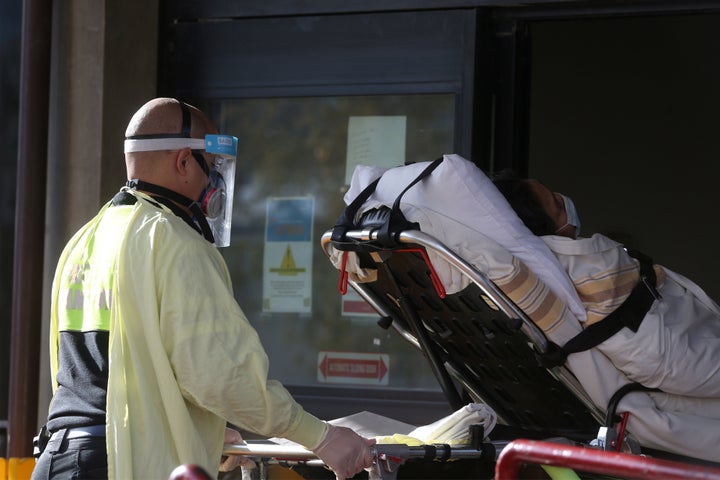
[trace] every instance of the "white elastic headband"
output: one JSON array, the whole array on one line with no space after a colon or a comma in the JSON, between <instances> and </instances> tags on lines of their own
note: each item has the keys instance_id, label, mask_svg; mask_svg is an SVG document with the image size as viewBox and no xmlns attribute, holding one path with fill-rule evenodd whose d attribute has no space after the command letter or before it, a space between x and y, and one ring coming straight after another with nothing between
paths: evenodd
<instances>
[{"instance_id":1,"label":"white elastic headband","mask_svg":"<svg viewBox=\"0 0 720 480\"><path fill-rule=\"evenodd\" d=\"M179 150L185 148L189 148L193 150L205 150L205 139L191 138L158 138L154 139L126 139L124 142L124 153L170 150Z\"/></svg>"}]
</instances>

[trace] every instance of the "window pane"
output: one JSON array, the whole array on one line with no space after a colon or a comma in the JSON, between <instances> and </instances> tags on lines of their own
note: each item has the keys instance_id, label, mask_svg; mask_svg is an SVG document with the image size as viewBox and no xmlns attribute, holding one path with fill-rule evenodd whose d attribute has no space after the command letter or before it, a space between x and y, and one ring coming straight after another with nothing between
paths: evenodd
<instances>
[{"instance_id":1,"label":"window pane","mask_svg":"<svg viewBox=\"0 0 720 480\"><path fill-rule=\"evenodd\" d=\"M454 94L439 94L226 100L208 105L221 132L238 136L239 146L236 179L232 245L221 250L229 265L236 297L251 322L258 331L271 359L271 377L295 386L374 387L405 389L438 390L437 384L423 356L393 331L385 331L376 325L377 316L343 315L337 285L338 275L320 248L320 236L333 225L344 207L343 195L346 190L346 168L349 118L355 117L393 116L401 119L406 134L388 135L390 143L403 146L404 158L395 163L429 161L453 150ZM270 238L266 238L266 222L269 201L274 206L284 200L295 205L309 205L312 225L309 253L288 252L284 246L268 261ZM268 311L268 299L263 312L263 277L270 268L284 264L293 266L307 260L311 266L299 279L288 277L288 284L305 282L311 294L303 312ZM351 371L346 364L339 365L340 370L325 377L318 360L326 352L348 354ZM368 359L379 359L381 370L373 377L374 370L365 368Z\"/></svg>"}]
</instances>

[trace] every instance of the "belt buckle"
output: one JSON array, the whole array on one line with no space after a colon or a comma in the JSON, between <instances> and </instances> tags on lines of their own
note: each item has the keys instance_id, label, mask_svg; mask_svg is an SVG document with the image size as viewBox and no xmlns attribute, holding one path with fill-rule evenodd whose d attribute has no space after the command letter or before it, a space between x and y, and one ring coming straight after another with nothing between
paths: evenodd
<instances>
[{"instance_id":1,"label":"belt buckle","mask_svg":"<svg viewBox=\"0 0 720 480\"><path fill-rule=\"evenodd\" d=\"M50 433L47 429L46 425L43 425L40 430L38 434L33 439L33 457L37 459L42 453L45 449L51 437Z\"/></svg>"}]
</instances>

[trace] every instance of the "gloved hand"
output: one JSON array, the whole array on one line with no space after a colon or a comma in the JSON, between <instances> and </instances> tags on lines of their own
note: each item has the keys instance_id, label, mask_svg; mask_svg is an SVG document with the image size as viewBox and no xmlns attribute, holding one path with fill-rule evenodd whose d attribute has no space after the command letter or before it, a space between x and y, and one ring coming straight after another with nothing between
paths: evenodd
<instances>
[{"instance_id":1,"label":"gloved hand","mask_svg":"<svg viewBox=\"0 0 720 480\"><path fill-rule=\"evenodd\" d=\"M321 442L313 451L335 474L337 480L344 480L371 466L373 461L373 454L370 447L375 444L375 439L367 439L360 436L349 428L328 424L328 428Z\"/></svg>"},{"instance_id":2,"label":"gloved hand","mask_svg":"<svg viewBox=\"0 0 720 480\"><path fill-rule=\"evenodd\" d=\"M228 455L221 457L221 463L219 469L220 472L228 472L233 470L240 466L244 469L251 469L256 467L255 461L243 455ZM244 441L239 431L226 427L224 437L224 444L231 444L244 442Z\"/></svg>"}]
</instances>

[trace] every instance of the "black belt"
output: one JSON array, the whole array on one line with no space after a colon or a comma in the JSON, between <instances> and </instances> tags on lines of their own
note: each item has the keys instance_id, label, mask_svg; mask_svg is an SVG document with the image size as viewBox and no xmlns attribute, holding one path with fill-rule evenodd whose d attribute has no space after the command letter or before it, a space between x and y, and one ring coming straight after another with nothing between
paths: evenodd
<instances>
[{"instance_id":1,"label":"black belt","mask_svg":"<svg viewBox=\"0 0 720 480\"><path fill-rule=\"evenodd\" d=\"M61 429L51 434L43 424L39 434L33 438L33 457L38 458L46 448L50 447L50 452L56 452L61 446L64 440L83 438L100 438L106 436L106 429L105 425L96 425Z\"/></svg>"},{"instance_id":2,"label":"black belt","mask_svg":"<svg viewBox=\"0 0 720 480\"><path fill-rule=\"evenodd\" d=\"M640 264L640 280L625 301L614 311L600 321L589 326L570 340L562 347L550 341L548 352L537 354L538 360L543 367L550 368L564 364L567 357L570 354L588 350L608 339L624 327L636 332L645 316L656 299L661 299L656 287L657 279L651 258L635 250L626 249L629 255L638 260Z\"/></svg>"},{"instance_id":3,"label":"black belt","mask_svg":"<svg viewBox=\"0 0 720 480\"><path fill-rule=\"evenodd\" d=\"M64 436L65 439L71 439L89 437L104 437L106 434L106 425L93 425L91 426L76 427L58 430L59 431L53 433L51 438L59 436Z\"/></svg>"}]
</instances>

